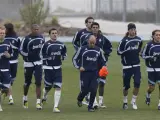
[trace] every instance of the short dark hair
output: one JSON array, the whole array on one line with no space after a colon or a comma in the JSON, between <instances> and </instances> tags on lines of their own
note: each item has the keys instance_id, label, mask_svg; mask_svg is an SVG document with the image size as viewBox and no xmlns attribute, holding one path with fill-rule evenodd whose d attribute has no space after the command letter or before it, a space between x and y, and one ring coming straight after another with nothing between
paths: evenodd
<instances>
[{"instance_id":1,"label":"short dark hair","mask_svg":"<svg viewBox=\"0 0 160 120\"><path fill-rule=\"evenodd\" d=\"M88 22L89 19L93 19L94 21L94 18L92 17L88 17L85 19L85 23L89 23Z\"/></svg>"},{"instance_id":2,"label":"short dark hair","mask_svg":"<svg viewBox=\"0 0 160 120\"><path fill-rule=\"evenodd\" d=\"M91 29L94 25L98 25L96 26L100 27L99 23L95 22L94 21L91 25Z\"/></svg>"},{"instance_id":3,"label":"short dark hair","mask_svg":"<svg viewBox=\"0 0 160 120\"><path fill-rule=\"evenodd\" d=\"M41 27L37 24L32 24L31 27L32 30L34 27Z\"/></svg>"},{"instance_id":4,"label":"short dark hair","mask_svg":"<svg viewBox=\"0 0 160 120\"><path fill-rule=\"evenodd\" d=\"M15 36L16 34L15 30L14 29L14 25L11 23L7 23L4 25L6 29L6 36Z\"/></svg>"},{"instance_id":5,"label":"short dark hair","mask_svg":"<svg viewBox=\"0 0 160 120\"><path fill-rule=\"evenodd\" d=\"M159 29L155 29L157 30L152 31L152 36L154 36L156 32L160 32L160 30Z\"/></svg>"},{"instance_id":6,"label":"short dark hair","mask_svg":"<svg viewBox=\"0 0 160 120\"><path fill-rule=\"evenodd\" d=\"M56 28L51 28L49 31L49 33L50 35L52 31L56 30L57 32L57 29Z\"/></svg>"}]
</instances>

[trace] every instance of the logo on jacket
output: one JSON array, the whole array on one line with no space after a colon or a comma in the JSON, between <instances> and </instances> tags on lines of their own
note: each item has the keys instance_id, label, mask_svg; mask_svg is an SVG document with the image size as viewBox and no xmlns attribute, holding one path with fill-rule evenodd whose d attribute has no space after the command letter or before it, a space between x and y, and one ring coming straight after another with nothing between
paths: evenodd
<instances>
[{"instance_id":1,"label":"logo on jacket","mask_svg":"<svg viewBox=\"0 0 160 120\"><path fill-rule=\"evenodd\" d=\"M40 45L35 45L34 47L34 44L32 48L35 49L37 49L42 47L42 44L38 44Z\"/></svg>"},{"instance_id":2,"label":"logo on jacket","mask_svg":"<svg viewBox=\"0 0 160 120\"><path fill-rule=\"evenodd\" d=\"M130 46L126 49L129 50L137 50L139 47L139 45L134 45L136 46Z\"/></svg>"},{"instance_id":3,"label":"logo on jacket","mask_svg":"<svg viewBox=\"0 0 160 120\"><path fill-rule=\"evenodd\" d=\"M52 57L54 55L61 55L61 52L59 51L57 52L53 52L51 53Z\"/></svg>"},{"instance_id":4,"label":"logo on jacket","mask_svg":"<svg viewBox=\"0 0 160 120\"><path fill-rule=\"evenodd\" d=\"M91 58L93 57L89 57L87 56L86 60L91 61L95 61L93 62L97 61L97 58L95 57Z\"/></svg>"}]
</instances>

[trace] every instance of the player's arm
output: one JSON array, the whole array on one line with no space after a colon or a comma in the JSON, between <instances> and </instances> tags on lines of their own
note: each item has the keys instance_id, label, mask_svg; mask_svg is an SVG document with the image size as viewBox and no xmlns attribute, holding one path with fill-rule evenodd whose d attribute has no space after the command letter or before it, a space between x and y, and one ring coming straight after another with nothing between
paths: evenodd
<instances>
[{"instance_id":1,"label":"player's arm","mask_svg":"<svg viewBox=\"0 0 160 120\"><path fill-rule=\"evenodd\" d=\"M117 54L120 55L124 54L126 51L124 50L125 48L125 43L124 39L122 39L119 44L117 50Z\"/></svg>"},{"instance_id":2,"label":"player's arm","mask_svg":"<svg viewBox=\"0 0 160 120\"><path fill-rule=\"evenodd\" d=\"M44 43L42 46L40 53L40 56L42 60L46 59L50 56L47 55L47 47L48 45Z\"/></svg>"},{"instance_id":3,"label":"player's arm","mask_svg":"<svg viewBox=\"0 0 160 120\"><path fill-rule=\"evenodd\" d=\"M138 49L139 51L140 52L141 52L143 43L143 41L141 41Z\"/></svg>"},{"instance_id":4,"label":"player's arm","mask_svg":"<svg viewBox=\"0 0 160 120\"><path fill-rule=\"evenodd\" d=\"M75 68L79 69L81 66L80 62L81 60L80 61L82 54L81 53L82 51L81 46L78 51L77 51L73 57L72 61Z\"/></svg>"},{"instance_id":5,"label":"player's arm","mask_svg":"<svg viewBox=\"0 0 160 120\"><path fill-rule=\"evenodd\" d=\"M104 55L107 61L108 61L108 57L109 57L112 51L112 45L110 41L106 38L104 36L104 43L103 47Z\"/></svg>"},{"instance_id":6,"label":"player's arm","mask_svg":"<svg viewBox=\"0 0 160 120\"><path fill-rule=\"evenodd\" d=\"M155 56L149 56L149 44L146 44L142 51L142 55L141 53L142 58L148 60L146 59L150 59L154 57Z\"/></svg>"},{"instance_id":7,"label":"player's arm","mask_svg":"<svg viewBox=\"0 0 160 120\"><path fill-rule=\"evenodd\" d=\"M67 49L65 45L63 45L63 48L61 53L62 57L62 60L66 59L67 55Z\"/></svg>"},{"instance_id":8,"label":"player's arm","mask_svg":"<svg viewBox=\"0 0 160 120\"><path fill-rule=\"evenodd\" d=\"M28 48L27 50L28 42L28 38L24 38L21 43L20 46L20 53L23 57L27 57L28 55Z\"/></svg>"},{"instance_id":9,"label":"player's arm","mask_svg":"<svg viewBox=\"0 0 160 120\"><path fill-rule=\"evenodd\" d=\"M100 55L98 61L98 62L100 65L100 67L106 66L106 59L104 55L104 52L101 48L100 51Z\"/></svg>"},{"instance_id":10,"label":"player's arm","mask_svg":"<svg viewBox=\"0 0 160 120\"><path fill-rule=\"evenodd\" d=\"M72 43L76 51L77 51L80 46L80 40L81 32L78 31L75 35L73 39Z\"/></svg>"},{"instance_id":11,"label":"player's arm","mask_svg":"<svg viewBox=\"0 0 160 120\"><path fill-rule=\"evenodd\" d=\"M8 44L7 42L8 46L8 50L4 52L4 57L8 59L9 58L12 56L13 56L13 51L12 46L8 40Z\"/></svg>"}]
</instances>

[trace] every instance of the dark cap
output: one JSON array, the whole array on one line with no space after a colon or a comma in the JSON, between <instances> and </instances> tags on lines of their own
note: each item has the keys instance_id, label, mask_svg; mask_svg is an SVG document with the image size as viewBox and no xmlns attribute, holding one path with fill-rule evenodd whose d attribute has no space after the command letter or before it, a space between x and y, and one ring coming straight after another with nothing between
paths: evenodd
<instances>
[{"instance_id":1,"label":"dark cap","mask_svg":"<svg viewBox=\"0 0 160 120\"><path fill-rule=\"evenodd\" d=\"M128 26L128 30L133 29L133 28L136 29L136 25L133 23L129 23Z\"/></svg>"}]
</instances>

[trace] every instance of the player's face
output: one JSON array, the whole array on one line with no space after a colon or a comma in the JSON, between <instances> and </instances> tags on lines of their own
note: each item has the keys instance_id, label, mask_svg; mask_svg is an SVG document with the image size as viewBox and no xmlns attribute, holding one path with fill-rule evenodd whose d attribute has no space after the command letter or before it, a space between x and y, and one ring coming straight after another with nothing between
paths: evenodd
<instances>
[{"instance_id":1,"label":"player's face","mask_svg":"<svg viewBox=\"0 0 160 120\"><path fill-rule=\"evenodd\" d=\"M5 36L5 30L1 29L0 30L0 41L4 41L3 40Z\"/></svg>"},{"instance_id":2,"label":"player's face","mask_svg":"<svg viewBox=\"0 0 160 120\"><path fill-rule=\"evenodd\" d=\"M94 48L96 43L96 38L93 36L91 36L88 41L88 43L90 48Z\"/></svg>"},{"instance_id":3,"label":"player's face","mask_svg":"<svg viewBox=\"0 0 160 120\"><path fill-rule=\"evenodd\" d=\"M39 33L39 26L34 26L32 29L32 34L34 35L38 35Z\"/></svg>"},{"instance_id":4,"label":"player's face","mask_svg":"<svg viewBox=\"0 0 160 120\"><path fill-rule=\"evenodd\" d=\"M97 25L93 25L92 28L92 33L94 34L98 34L99 30L99 26Z\"/></svg>"},{"instance_id":5,"label":"player's face","mask_svg":"<svg viewBox=\"0 0 160 120\"><path fill-rule=\"evenodd\" d=\"M92 19L88 19L88 23L87 21L86 26L88 29L91 29L91 24L95 21Z\"/></svg>"},{"instance_id":6,"label":"player's face","mask_svg":"<svg viewBox=\"0 0 160 120\"><path fill-rule=\"evenodd\" d=\"M57 32L56 30L52 30L50 34L50 37L52 40L56 40L57 38L58 33Z\"/></svg>"},{"instance_id":7,"label":"player's face","mask_svg":"<svg viewBox=\"0 0 160 120\"><path fill-rule=\"evenodd\" d=\"M134 27L133 29L129 29L128 32L129 32L129 36L133 37L136 36L136 29Z\"/></svg>"},{"instance_id":8,"label":"player's face","mask_svg":"<svg viewBox=\"0 0 160 120\"><path fill-rule=\"evenodd\" d=\"M155 33L153 37L154 41L160 43L160 31L159 31L155 32Z\"/></svg>"}]
</instances>

